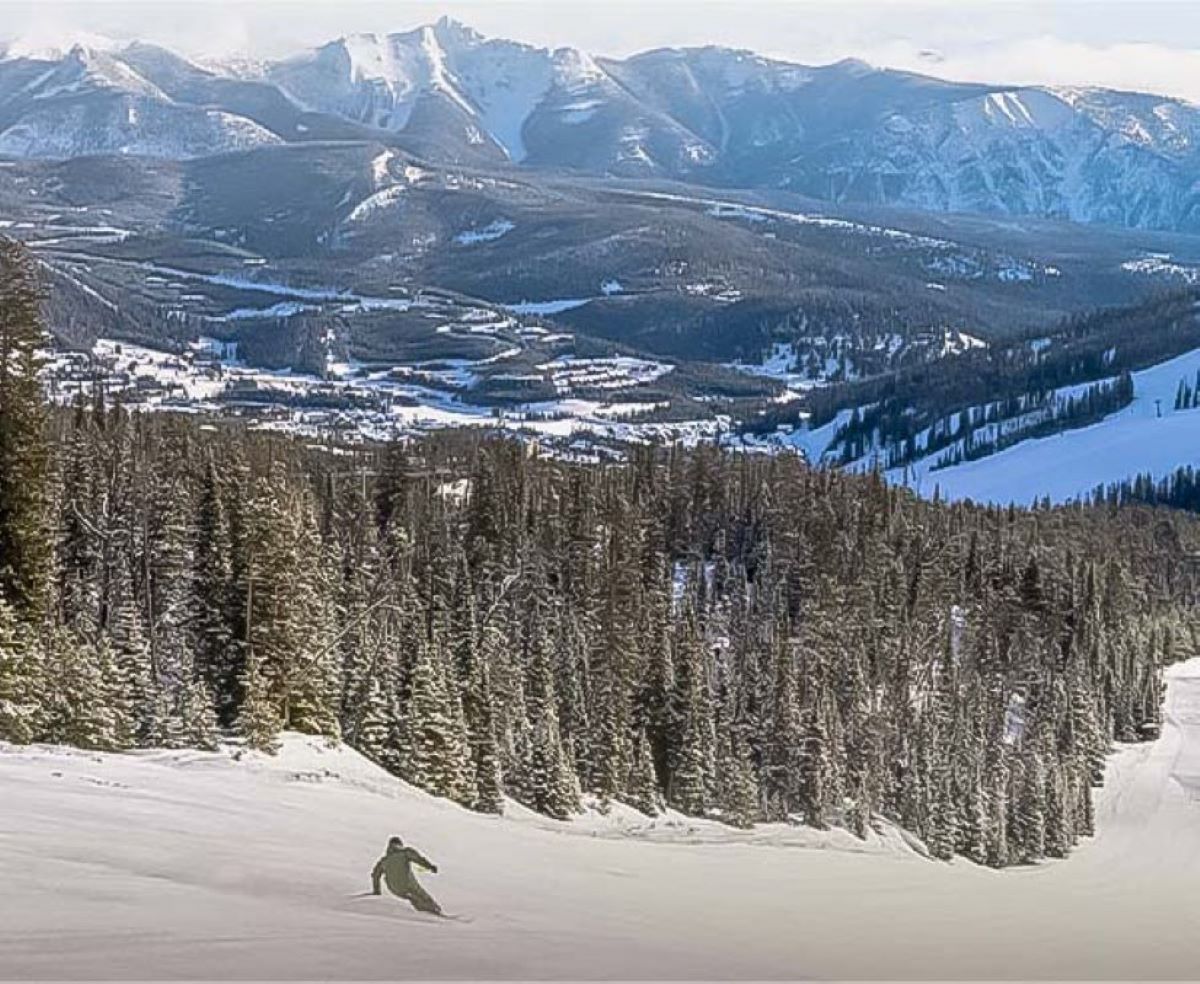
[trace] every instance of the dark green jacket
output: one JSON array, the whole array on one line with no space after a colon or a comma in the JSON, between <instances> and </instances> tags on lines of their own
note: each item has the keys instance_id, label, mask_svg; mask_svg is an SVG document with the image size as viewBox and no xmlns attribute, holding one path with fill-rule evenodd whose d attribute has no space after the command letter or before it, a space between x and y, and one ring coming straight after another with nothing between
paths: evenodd
<instances>
[{"instance_id":1,"label":"dark green jacket","mask_svg":"<svg viewBox=\"0 0 1200 984\"><path fill-rule=\"evenodd\" d=\"M424 868L433 873L437 873L437 867L413 848L405 846L397 849L390 849L376 864L372 873L373 890L376 895L381 893L380 885L381 879L386 882L388 889L397 896L406 897L415 890L422 891L413 871L414 864Z\"/></svg>"}]
</instances>

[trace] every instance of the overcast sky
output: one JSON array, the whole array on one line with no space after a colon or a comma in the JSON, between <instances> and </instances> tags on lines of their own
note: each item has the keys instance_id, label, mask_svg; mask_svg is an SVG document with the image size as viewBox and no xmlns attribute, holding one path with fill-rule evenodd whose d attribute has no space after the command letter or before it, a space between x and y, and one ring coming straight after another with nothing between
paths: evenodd
<instances>
[{"instance_id":1,"label":"overcast sky","mask_svg":"<svg viewBox=\"0 0 1200 984\"><path fill-rule=\"evenodd\" d=\"M96 35L157 41L194 56L245 54L277 58L350 32L399 32L448 14L484 32L546 46L572 45L597 54L620 56L651 47L711 43L745 48L805 63L824 63L855 55L877 65L919 70L949 78L1011 83L1098 84L1166 93L1200 101L1200 3L1195 0L1010 0L816 0L742 0L736 3L697 0L249 0L0 0L0 37L45 45Z\"/></svg>"}]
</instances>

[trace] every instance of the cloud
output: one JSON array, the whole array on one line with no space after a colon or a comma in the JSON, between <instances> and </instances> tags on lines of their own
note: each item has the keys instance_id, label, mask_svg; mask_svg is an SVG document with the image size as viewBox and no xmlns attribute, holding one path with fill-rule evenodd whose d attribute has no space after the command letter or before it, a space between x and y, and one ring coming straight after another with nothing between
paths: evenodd
<instances>
[{"instance_id":1,"label":"cloud","mask_svg":"<svg viewBox=\"0 0 1200 984\"><path fill-rule=\"evenodd\" d=\"M876 47L861 56L874 64L927 73L954 80L1020 85L1035 84L1070 86L1098 86L1171 95L1200 103L1200 49L1175 48L1149 43L1086 44L1055 37L1044 36L932 53L911 41L898 41Z\"/></svg>"}]
</instances>

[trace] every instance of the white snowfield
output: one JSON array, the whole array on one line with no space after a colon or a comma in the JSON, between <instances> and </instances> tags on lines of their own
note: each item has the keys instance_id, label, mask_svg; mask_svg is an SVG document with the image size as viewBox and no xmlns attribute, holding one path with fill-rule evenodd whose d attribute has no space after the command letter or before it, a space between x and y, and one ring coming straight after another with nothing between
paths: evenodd
<instances>
[{"instance_id":1,"label":"white snowfield","mask_svg":"<svg viewBox=\"0 0 1200 984\"><path fill-rule=\"evenodd\" d=\"M1057 503L1088 495L1098 487L1149 474L1160 480L1184 465L1200 465L1200 409L1174 410L1174 401L1181 381L1193 386L1200 371L1200 350L1194 350L1133 374L1134 400L1129 406L1089 426L1065 431L1048 437L1027 440L992 455L941 469L932 469L941 452L889 472L887 478L897 484L907 484L926 496L938 490L941 497L994 503L1028 505L1045 497Z\"/></svg>"},{"instance_id":2,"label":"white snowfield","mask_svg":"<svg viewBox=\"0 0 1200 984\"><path fill-rule=\"evenodd\" d=\"M289 736L279 757L183 752L99 755L57 748L0 749L0 977L80 979L681 978L1194 978L1200 968L1200 662L1198 658L1170 669L1164 732L1156 743L1122 748L1112 757L1098 807L1099 834L1064 861L1007 871L932 862L905 847L895 830L862 844L843 834L770 826L747 834L673 816L653 822L623 810L562 825L513 807L505 818L482 817L414 791L348 750ZM441 866L421 880L458 921L419 915L397 899L365 895L373 862L390 834L401 834Z\"/></svg>"}]
</instances>

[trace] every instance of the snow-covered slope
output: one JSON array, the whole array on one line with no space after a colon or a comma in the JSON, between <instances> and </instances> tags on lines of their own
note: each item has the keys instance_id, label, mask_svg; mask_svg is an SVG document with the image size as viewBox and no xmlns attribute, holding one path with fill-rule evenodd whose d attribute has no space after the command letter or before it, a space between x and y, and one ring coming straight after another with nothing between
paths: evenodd
<instances>
[{"instance_id":1,"label":"snow-covered slope","mask_svg":"<svg viewBox=\"0 0 1200 984\"><path fill-rule=\"evenodd\" d=\"M177 103L113 52L76 46L60 59L46 60L19 55L0 59L0 156L66 158L98 154L134 154L175 158L198 157L281 142L280 138L249 118L217 108Z\"/></svg>"},{"instance_id":2,"label":"snow-covered slope","mask_svg":"<svg viewBox=\"0 0 1200 984\"><path fill-rule=\"evenodd\" d=\"M1098 487L1148 474L1161 479L1183 466L1200 464L1200 409L1176 410L1174 404L1181 381L1193 386L1200 370L1200 350L1195 350L1132 375L1135 398L1128 407L1092 425L1022 442L998 453L945 468L933 468L941 454L931 455L906 468L887 473L891 481L908 484L926 495L937 490L942 498L1028 505L1045 497L1057 503L1088 495Z\"/></svg>"},{"instance_id":3,"label":"snow-covered slope","mask_svg":"<svg viewBox=\"0 0 1200 984\"><path fill-rule=\"evenodd\" d=\"M1170 669L1163 736L1154 744L1123 748L1111 759L1097 808L1099 835L1065 861L1005 872L927 861L888 837L863 846L843 835L770 827L744 834L674 817L652 822L624 812L564 825L513 808L505 819L478 816L411 790L346 750L291 736L278 759L188 752L99 755L61 749L0 748L0 976L21 978L114 979L643 978L1189 978L1200 961L1192 904L1200 877L1200 658ZM421 916L396 900L366 896L371 865L392 833L400 833L441 865L424 883L458 921Z\"/></svg>"}]
</instances>

